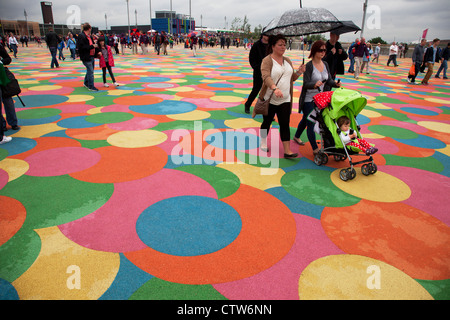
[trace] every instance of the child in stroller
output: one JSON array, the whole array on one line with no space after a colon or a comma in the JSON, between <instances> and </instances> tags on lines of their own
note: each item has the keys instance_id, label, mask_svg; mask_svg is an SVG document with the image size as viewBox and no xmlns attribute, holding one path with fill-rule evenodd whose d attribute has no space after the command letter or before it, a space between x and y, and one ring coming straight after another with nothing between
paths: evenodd
<instances>
[{"instance_id":1,"label":"child in stroller","mask_svg":"<svg viewBox=\"0 0 450 320\"><path fill-rule=\"evenodd\" d=\"M368 156L374 154L379 150L377 148L373 147L365 140L361 138L358 138L357 134L354 129L350 128L350 119L346 116L341 116L337 121L337 125L340 129L340 136L345 145L348 145L359 149L363 152Z\"/></svg>"}]
</instances>

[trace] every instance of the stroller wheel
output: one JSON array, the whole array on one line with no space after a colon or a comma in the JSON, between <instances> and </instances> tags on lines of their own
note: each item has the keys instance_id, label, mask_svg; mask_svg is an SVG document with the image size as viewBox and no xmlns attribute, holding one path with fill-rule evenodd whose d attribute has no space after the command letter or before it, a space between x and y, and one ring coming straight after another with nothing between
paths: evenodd
<instances>
[{"instance_id":1,"label":"stroller wheel","mask_svg":"<svg viewBox=\"0 0 450 320\"><path fill-rule=\"evenodd\" d=\"M370 166L370 174L375 174L377 171L377 165L374 163L373 162Z\"/></svg>"},{"instance_id":2,"label":"stroller wheel","mask_svg":"<svg viewBox=\"0 0 450 320\"><path fill-rule=\"evenodd\" d=\"M339 175L341 179L341 180L345 181L349 180L347 169L342 169L341 171L340 169Z\"/></svg>"},{"instance_id":3,"label":"stroller wheel","mask_svg":"<svg viewBox=\"0 0 450 320\"><path fill-rule=\"evenodd\" d=\"M322 164L324 165L328 163L328 155L324 153L323 155L322 153Z\"/></svg>"},{"instance_id":4,"label":"stroller wheel","mask_svg":"<svg viewBox=\"0 0 450 320\"><path fill-rule=\"evenodd\" d=\"M369 164L365 164L361 167L361 171L363 175L367 176L372 173L370 172L372 171L370 167L369 169Z\"/></svg>"},{"instance_id":5,"label":"stroller wheel","mask_svg":"<svg viewBox=\"0 0 450 320\"><path fill-rule=\"evenodd\" d=\"M323 154L319 153L318 153L316 154L315 154L314 158L314 162L317 166L321 166L323 163Z\"/></svg>"},{"instance_id":6,"label":"stroller wheel","mask_svg":"<svg viewBox=\"0 0 450 320\"><path fill-rule=\"evenodd\" d=\"M356 176L356 171L353 167L352 169L350 168L347 169L348 178L351 180L353 180Z\"/></svg>"},{"instance_id":7,"label":"stroller wheel","mask_svg":"<svg viewBox=\"0 0 450 320\"><path fill-rule=\"evenodd\" d=\"M334 159L336 162L343 161L346 159L346 156L338 155L334 155Z\"/></svg>"}]
</instances>

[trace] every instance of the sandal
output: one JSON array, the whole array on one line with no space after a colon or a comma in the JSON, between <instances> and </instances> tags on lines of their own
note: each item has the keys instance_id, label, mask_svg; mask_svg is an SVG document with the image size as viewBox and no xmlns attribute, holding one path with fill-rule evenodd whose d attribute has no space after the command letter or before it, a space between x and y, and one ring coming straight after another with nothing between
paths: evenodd
<instances>
[{"instance_id":1,"label":"sandal","mask_svg":"<svg viewBox=\"0 0 450 320\"><path fill-rule=\"evenodd\" d=\"M303 142L298 138L294 137L293 140L293 141L302 146L306 144Z\"/></svg>"}]
</instances>

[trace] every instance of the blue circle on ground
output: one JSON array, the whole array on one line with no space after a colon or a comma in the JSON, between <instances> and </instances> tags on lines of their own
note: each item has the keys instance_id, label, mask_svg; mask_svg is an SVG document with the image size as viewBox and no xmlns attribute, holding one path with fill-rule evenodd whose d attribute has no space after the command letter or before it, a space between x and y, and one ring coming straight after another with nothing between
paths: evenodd
<instances>
[{"instance_id":1,"label":"blue circle on ground","mask_svg":"<svg viewBox=\"0 0 450 320\"><path fill-rule=\"evenodd\" d=\"M130 106L130 110L136 112L145 114L160 115L180 114L189 112L194 111L197 107L196 105L188 102L182 101L176 101L169 100L158 103L149 105L140 105Z\"/></svg>"},{"instance_id":2,"label":"blue circle on ground","mask_svg":"<svg viewBox=\"0 0 450 320\"><path fill-rule=\"evenodd\" d=\"M412 139L399 139L395 138L393 139L404 144L416 147L428 149L442 149L446 147L445 143L437 139L430 137L422 135L420 135L416 138Z\"/></svg>"},{"instance_id":3,"label":"blue circle on ground","mask_svg":"<svg viewBox=\"0 0 450 320\"><path fill-rule=\"evenodd\" d=\"M226 131L214 133L205 137L205 141L211 145L218 148L229 150L237 150L241 151L246 150L257 149L259 146L259 137L255 134L251 134L239 131L233 131Z\"/></svg>"},{"instance_id":4,"label":"blue circle on ground","mask_svg":"<svg viewBox=\"0 0 450 320\"><path fill-rule=\"evenodd\" d=\"M54 116L41 118L31 119L20 119L20 125L26 126L39 125L51 123L55 122L61 119L61 117L60 115L56 115Z\"/></svg>"},{"instance_id":5,"label":"blue circle on ground","mask_svg":"<svg viewBox=\"0 0 450 320\"><path fill-rule=\"evenodd\" d=\"M142 82L153 83L166 82L171 80L170 78L162 77L142 77L138 80L134 81L135 82Z\"/></svg>"},{"instance_id":6,"label":"blue circle on ground","mask_svg":"<svg viewBox=\"0 0 450 320\"><path fill-rule=\"evenodd\" d=\"M16 290L12 284L5 280L0 278L0 300L20 300L19 296Z\"/></svg>"},{"instance_id":7,"label":"blue circle on ground","mask_svg":"<svg viewBox=\"0 0 450 320\"><path fill-rule=\"evenodd\" d=\"M367 124L371 122L371 119L368 117L360 114L358 115L357 115L356 119L359 125L363 125Z\"/></svg>"},{"instance_id":8,"label":"blue circle on ground","mask_svg":"<svg viewBox=\"0 0 450 320\"><path fill-rule=\"evenodd\" d=\"M210 83L212 84L208 84L207 86L213 88L233 88L234 86L234 85L226 83Z\"/></svg>"},{"instance_id":9,"label":"blue circle on ground","mask_svg":"<svg viewBox=\"0 0 450 320\"><path fill-rule=\"evenodd\" d=\"M54 105L66 102L69 98L67 96L57 95L31 95L29 96L20 96L26 107L38 107ZM22 106L20 100L16 97L12 99L14 99L15 100L16 106Z\"/></svg>"},{"instance_id":10,"label":"blue circle on ground","mask_svg":"<svg viewBox=\"0 0 450 320\"><path fill-rule=\"evenodd\" d=\"M425 109L420 108L404 107L399 109L402 110L402 111L414 114L420 115L431 116L436 116L440 114L437 112Z\"/></svg>"},{"instance_id":11,"label":"blue circle on ground","mask_svg":"<svg viewBox=\"0 0 450 320\"><path fill-rule=\"evenodd\" d=\"M241 218L234 208L219 200L200 196L181 196L163 200L152 205L141 214L136 224L137 234L146 245L157 251L178 256L194 256L212 253L224 248L234 241L240 233L242 226Z\"/></svg>"},{"instance_id":12,"label":"blue circle on ground","mask_svg":"<svg viewBox=\"0 0 450 320\"><path fill-rule=\"evenodd\" d=\"M5 149L8 151L9 156L11 156L23 153L28 151L34 148L37 144L35 140L27 138L13 137L12 136L12 141L8 143L0 145L0 148Z\"/></svg>"},{"instance_id":13,"label":"blue circle on ground","mask_svg":"<svg viewBox=\"0 0 450 320\"><path fill-rule=\"evenodd\" d=\"M62 120L58 122L57 123L58 126L64 128L69 129L90 128L100 126L103 124L98 124L86 121L87 116L77 116L79 117L74 117Z\"/></svg>"}]
</instances>

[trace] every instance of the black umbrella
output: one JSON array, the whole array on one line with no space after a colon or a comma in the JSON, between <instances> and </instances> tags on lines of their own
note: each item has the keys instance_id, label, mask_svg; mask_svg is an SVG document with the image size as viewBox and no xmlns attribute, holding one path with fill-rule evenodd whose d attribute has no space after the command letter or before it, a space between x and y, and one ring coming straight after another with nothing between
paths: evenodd
<instances>
[{"instance_id":1,"label":"black umbrella","mask_svg":"<svg viewBox=\"0 0 450 320\"><path fill-rule=\"evenodd\" d=\"M362 29L360 28L351 21L342 21L342 24L344 24L336 29L332 30L332 33L339 35L346 33L352 32L356 33Z\"/></svg>"},{"instance_id":2,"label":"black umbrella","mask_svg":"<svg viewBox=\"0 0 450 320\"><path fill-rule=\"evenodd\" d=\"M325 9L321 8L301 8L287 11L278 17L273 19L262 31L264 33L269 35L281 33L285 36L297 36L322 33L334 30L344 25L332 13Z\"/></svg>"}]
</instances>

